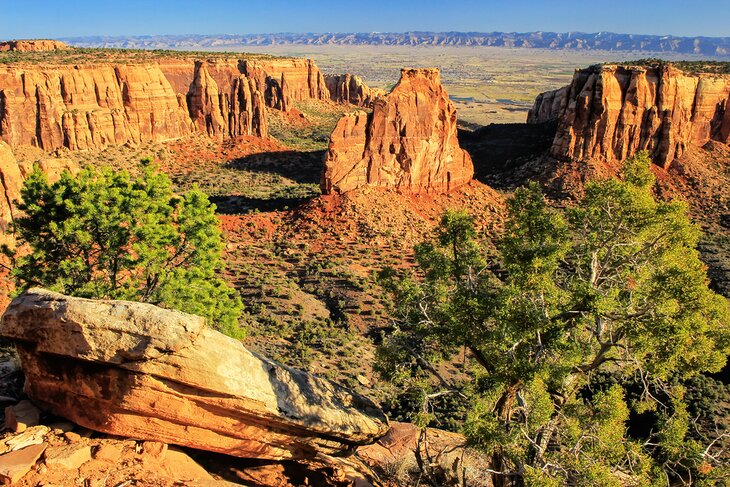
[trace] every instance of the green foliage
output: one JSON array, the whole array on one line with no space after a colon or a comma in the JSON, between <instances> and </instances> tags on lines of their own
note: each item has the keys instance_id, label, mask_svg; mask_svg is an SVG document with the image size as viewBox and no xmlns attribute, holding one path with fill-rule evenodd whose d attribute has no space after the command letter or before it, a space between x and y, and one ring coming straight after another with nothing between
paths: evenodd
<instances>
[{"instance_id":1,"label":"green foliage","mask_svg":"<svg viewBox=\"0 0 730 487\"><path fill-rule=\"evenodd\" d=\"M422 278L402 278L389 271L381 275L394 297L394 331L381 346L380 363L384 376L405 385L418 381L426 399L440 391L458 391L472 402L463 430L474 444L494 456L494 469L537 485L552 485L554 480L573 485L619 485L622 478L641 486L664 479L701 478L702 465L718 468L722 460L708 455L692 435L682 387L672 387L668 381L722 368L730 347L730 314L726 299L712 292L696 247L700 233L688 218L685 203L656 201L652 193L654 179L646 153L627 161L619 179L588 183L584 197L573 207L561 212L550 208L536 184L517 190L509 201L504 233L494 251L478 243L468 214L447 212L433 240L415 248ZM643 386L638 398L627 403L625 388L617 385L585 394L593 376L608 371L618 378L635 378ZM632 407L637 411L655 410L656 428L641 442L626 434ZM472 360L459 380L443 378L438 363L464 351Z\"/></svg>"},{"instance_id":2,"label":"green foliage","mask_svg":"<svg viewBox=\"0 0 730 487\"><path fill-rule=\"evenodd\" d=\"M149 161L143 161L141 175L135 178L125 171L88 167L75 176L66 171L54 184L49 184L43 172L36 168L25 182L18 207L23 215L14 221L13 227L18 244L18 251L5 250L14 258L13 276L21 290L31 286L40 286L73 296L144 301L204 316L215 327L233 336L243 334L237 324L243 307L237 292L215 275L223 267L221 234L214 207L200 191L192 190L181 196L174 195L168 177L151 167Z\"/></svg>"}]
</instances>

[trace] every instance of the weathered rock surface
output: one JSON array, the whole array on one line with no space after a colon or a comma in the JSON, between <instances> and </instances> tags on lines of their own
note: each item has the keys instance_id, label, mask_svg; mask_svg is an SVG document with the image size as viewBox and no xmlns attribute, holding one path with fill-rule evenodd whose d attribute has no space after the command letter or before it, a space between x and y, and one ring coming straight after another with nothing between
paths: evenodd
<instances>
[{"instance_id":1,"label":"weathered rock surface","mask_svg":"<svg viewBox=\"0 0 730 487\"><path fill-rule=\"evenodd\" d=\"M238 342L206 327L202 318L145 304L120 301L97 301L70 297L34 288L13 301L3 317L0 334L16 342L26 377L26 392L36 404L87 428L111 434L180 445L242 457L268 459L305 458L321 453L341 453L360 445L372 443L385 433L388 427L385 417L374 403L331 382L281 365L251 353Z\"/></svg>"},{"instance_id":2,"label":"weathered rock surface","mask_svg":"<svg viewBox=\"0 0 730 487\"><path fill-rule=\"evenodd\" d=\"M570 86L566 86L561 88L542 93L537 96L532 108L528 111L527 124L540 123L557 120L560 116L562 110L566 101Z\"/></svg>"},{"instance_id":3,"label":"weathered rock surface","mask_svg":"<svg viewBox=\"0 0 730 487\"><path fill-rule=\"evenodd\" d=\"M557 118L559 123L551 152L555 157L576 160L591 159L609 162L621 161L641 150L648 150L657 164L665 168L690 146L701 146L712 140L726 144L730 143L730 76L715 74L688 74L670 65L654 66L627 66L605 65L577 71L570 86L555 92L549 92L539 96L528 118L528 122L539 122Z\"/></svg>"},{"instance_id":4,"label":"weathered rock surface","mask_svg":"<svg viewBox=\"0 0 730 487\"><path fill-rule=\"evenodd\" d=\"M0 52L11 51L48 51L72 49L65 42L54 40L46 40L41 39L37 40L13 40L0 42Z\"/></svg>"},{"instance_id":5,"label":"weathered rock surface","mask_svg":"<svg viewBox=\"0 0 730 487\"><path fill-rule=\"evenodd\" d=\"M329 100L329 94L322 74L311 60L299 59L245 60L217 60L172 59L146 64L29 65L9 65L0 67L0 138L11 146L30 145L49 150L65 147L73 150L98 149L110 145L176 139L194 132L202 132L215 137L224 138L246 135L267 137L268 129L265 106L287 111L291 102L312 98Z\"/></svg>"},{"instance_id":6,"label":"weathered rock surface","mask_svg":"<svg viewBox=\"0 0 730 487\"><path fill-rule=\"evenodd\" d=\"M42 443L7 453L0 456L0 480L5 483L14 484L24 477L36 463L45 450L47 446Z\"/></svg>"},{"instance_id":7,"label":"weathered rock surface","mask_svg":"<svg viewBox=\"0 0 730 487\"><path fill-rule=\"evenodd\" d=\"M449 486L457 486L461 485L491 487L490 475L485 475L491 464L489 456L466 446L466 439L463 435L433 428L427 428L424 432L411 423L393 422L387 434L376 443L358 449L356 457L379 473L381 478L386 479L387 485L418 485L418 479L427 479L430 484Z\"/></svg>"},{"instance_id":8,"label":"weathered rock surface","mask_svg":"<svg viewBox=\"0 0 730 487\"><path fill-rule=\"evenodd\" d=\"M14 209L14 202L20 198L20 191L22 187L24 179L17 161L10 147L4 142L0 140L0 184L2 184L0 198L0 234L4 234L7 231L9 223L12 221Z\"/></svg>"},{"instance_id":9,"label":"weathered rock surface","mask_svg":"<svg viewBox=\"0 0 730 487\"><path fill-rule=\"evenodd\" d=\"M5 410L5 428L15 432L22 432L33 426L37 426L40 421L40 412L37 407L27 400L24 400L15 405L6 407Z\"/></svg>"},{"instance_id":10,"label":"weathered rock surface","mask_svg":"<svg viewBox=\"0 0 730 487\"><path fill-rule=\"evenodd\" d=\"M332 100L339 103L349 103L361 107L371 107L378 96L383 96L384 92L381 90L373 89L366 85L360 77L347 73L340 75L325 75L325 81Z\"/></svg>"},{"instance_id":11,"label":"weathered rock surface","mask_svg":"<svg viewBox=\"0 0 730 487\"><path fill-rule=\"evenodd\" d=\"M403 69L400 81L389 95L375 101L372 113L358 112L346 115L339 121L331 136L321 186L324 193L344 193L355 189L367 187L396 190L409 193L445 193L469 182L474 172L470 156L459 147L457 136L456 111L440 81L439 69Z\"/></svg>"}]
</instances>

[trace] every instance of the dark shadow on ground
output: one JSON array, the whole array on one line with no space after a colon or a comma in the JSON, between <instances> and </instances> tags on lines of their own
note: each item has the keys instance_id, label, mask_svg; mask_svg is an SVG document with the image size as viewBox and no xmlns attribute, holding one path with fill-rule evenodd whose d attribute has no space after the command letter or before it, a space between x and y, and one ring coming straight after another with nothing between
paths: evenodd
<instances>
[{"instance_id":1,"label":"dark shadow on ground","mask_svg":"<svg viewBox=\"0 0 730 487\"><path fill-rule=\"evenodd\" d=\"M325 151L290 151L281 151L258 153L233 160L227 163L227 167L235 169L243 169L255 172L262 172L281 175L298 183L319 183L324 164L323 160Z\"/></svg>"},{"instance_id":2,"label":"dark shadow on ground","mask_svg":"<svg viewBox=\"0 0 730 487\"><path fill-rule=\"evenodd\" d=\"M494 187L501 188L510 186L510 175L522 165L547 153L551 146L556 132L557 122L547 122L540 124L493 124L473 130L459 130L459 144L471 155L475 168L475 179Z\"/></svg>"},{"instance_id":3,"label":"dark shadow on ground","mask_svg":"<svg viewBox=\"0 0 730 487\"><path fill-rule=\"evenodd\" d=\"M225 196L209 196L210 201L216 205L216 213L226 215L246 213L253 211L267 212L272 211L285 211L296 207L311 199L311 197L290 198L282 197L266 198L268 199L231 195Z\"/></svg>"}]
</instances>

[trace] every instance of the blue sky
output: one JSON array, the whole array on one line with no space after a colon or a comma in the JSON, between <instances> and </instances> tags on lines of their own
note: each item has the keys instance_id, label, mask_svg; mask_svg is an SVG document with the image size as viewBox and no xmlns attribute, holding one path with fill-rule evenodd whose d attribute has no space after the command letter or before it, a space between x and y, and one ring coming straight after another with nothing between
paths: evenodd
<instances>
[{"instance_id":1,"label":"blue sky","mask_svg":"<svg viewBox=\"0 0 730 487\"><path fill-rule=\"evenodd\" d=\"M354 1L274 0L152 0L73 0L69 1L31 0L5 0L0 17L0 38L21 38L58 37L82 35L217 34L292 32L398 32L410 30L447 31L577 31L590 32L607 31L623 33L723 36L730 36L730 0L564 0L560 1L534 0L358 0Z\"/></svg>"}]
</instances>

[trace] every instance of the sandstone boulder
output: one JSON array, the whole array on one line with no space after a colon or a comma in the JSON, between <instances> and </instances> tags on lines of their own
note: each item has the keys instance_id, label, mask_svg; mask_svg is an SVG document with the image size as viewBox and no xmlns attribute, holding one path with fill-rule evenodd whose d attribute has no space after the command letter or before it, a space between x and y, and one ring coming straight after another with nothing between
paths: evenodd
<instances>
[{"instance_id":1,"label":"sandstone boulder","mask_svg":"<svg viewBox=\"0 0 730 487\"><path fill-rule=\"evenodd\" d=\"M202 318L145 304L122 301L99 301L69 297L39 289L32 289L12 302L2 319L0 335L15 340L26 377L26 393L41 407L85 427L110 434L179 445L242 457L268 459L305 458L321 453L342 453L377 440L388 429L386 417L373 402L329 381L281 365L248 351L242 344L207 327Z\"/></svg>"},{"instance_id":2,"label":"sandstone boulder","mask_svg":"<svg viewBox=\"0 0 730 487\"><path fill-rule=\"evenodd\" d=\"M491 464L489 456L466 446L466 439L463 435L432 428L423 431L411 423L393 422L387 434L374 444L359 448L356 455L359 460L373 468L388 485L416 485L423 478L433 485L454 486L492 487L490 476L485 474Z\"/></svg>"},{"instance_id":3,"label":"sandstone boulder","mask_svg":"<svg viewBox=\"0 0 730 487\"><path fill-rule=\"evenodd\" d=\"M331 136L321 186L324 193L344 193L355 189L367 187L396 190L408 193L445 193L469 182L473 175L473 165L469 154L459 147L457 136L457 118L455 109L440 81L439 69L403 69L400 81L389 95L375 101L372 113L359 112L346 115L339 121Z\"/></svg>"}]
</instances>

